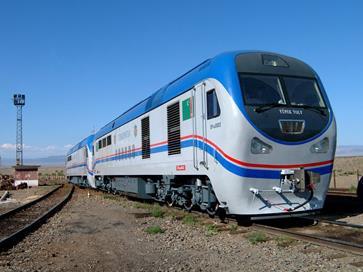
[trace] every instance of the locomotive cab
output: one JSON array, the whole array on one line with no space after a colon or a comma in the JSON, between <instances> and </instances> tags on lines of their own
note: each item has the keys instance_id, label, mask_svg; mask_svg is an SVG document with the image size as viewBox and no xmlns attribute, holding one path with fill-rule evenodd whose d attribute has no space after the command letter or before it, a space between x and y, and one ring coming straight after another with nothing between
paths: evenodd
<instances>
[{"instance_id":1,"label":"locomotive cab","mask_svg":"<svg viewBox=\"0 0 363 272\"><path fill-rule=\"evenodd\" d=\"M331 115L326 101L325 94L317 76L311 68L302 62L293 58L289 57L259 53L243 55L237 56L237 67L245 110L252 123L265 137L276 140L283 143L290 144L300 143L309 139L319 136L329 124ZM259 153L253 148L258 145L258 140L252 140L252 153ZM324 142L320 144L325 148L330 139L324 139ZM312 148L312 153L324 151L317 148Z\"/></svg>"}]
</instances>

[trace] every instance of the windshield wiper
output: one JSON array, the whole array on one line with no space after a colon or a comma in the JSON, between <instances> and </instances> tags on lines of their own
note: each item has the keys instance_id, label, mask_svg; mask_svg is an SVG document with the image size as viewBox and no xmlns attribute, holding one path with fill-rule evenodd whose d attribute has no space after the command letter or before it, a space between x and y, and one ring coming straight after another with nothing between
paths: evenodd
<instances>
[{"instance_id":1,"label":"windshield wiper","mask_svg":"<svg viewBox=\"0 0 363 272\"><path fill-rule=\"evenodd\" d=\"M273 103L268 103L270 104L266 104L259 106L257 106L254 110L255 112L260 113L271 109L274 108L282 106L286 106L285 104Z\"/></svg>"},{"instance_id":2,"label":"windshield wiper","mask_svg":"<svg viewBox=\"0 0 363 272\"><path fill-rule=\"evenodd\" d=\"M323 108L321 108L313 106L303 104L301 105L291 105L291 107L303 108L304 109L309 109L317 111L321 114L325 116L326 116L326 113Z\"/></svg>"}]
</instances>

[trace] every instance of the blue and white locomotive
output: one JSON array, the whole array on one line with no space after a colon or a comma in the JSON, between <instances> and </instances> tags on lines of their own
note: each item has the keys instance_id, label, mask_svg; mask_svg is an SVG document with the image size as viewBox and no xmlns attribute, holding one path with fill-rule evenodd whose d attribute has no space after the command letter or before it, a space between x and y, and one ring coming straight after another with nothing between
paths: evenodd
<instances>
[{"instance_id":1,"label":"blue and white locomotive","mask_svg":"<svg viewBox=\"0 0 363 272\"><path fill-rule=\"evenodd\" d=\"M329 101L319 77L311 67L298 59L274 53L238 51L221 54L202 63L162 88L109 123L97 132L70 150L66 165L68 178L72 181L88 181L88 186L104 190L123 193L185 207L188 211L196 206L212 215L218 212L252 217L313 212L322 208L329 185L336 146L336 124ZM74 161L81 149L90 154ZM92 164L84 163L91 160Z\"/></svg>"}]
</instances>

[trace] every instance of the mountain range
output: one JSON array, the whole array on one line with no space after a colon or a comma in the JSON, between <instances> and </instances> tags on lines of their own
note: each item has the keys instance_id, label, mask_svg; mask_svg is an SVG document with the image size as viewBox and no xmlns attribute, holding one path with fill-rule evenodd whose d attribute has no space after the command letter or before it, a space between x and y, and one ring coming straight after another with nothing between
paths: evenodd
<instances>
[{"instance_id":1,"label":"mountain range","mask_svg":"<svg viewBox=\"0 0 363 272\"><path fill-rule=\"evenodd\" d=\"M63 166L65 163L65 156L63 155L58 155L56 156L52 156L41 158L25 158L24 160L24 164L29 165L33 165L52 166ZM15 164L15 159L13 158L2 158L1 161L1 166L11 166Z\"/></svg>"}]
</instances>

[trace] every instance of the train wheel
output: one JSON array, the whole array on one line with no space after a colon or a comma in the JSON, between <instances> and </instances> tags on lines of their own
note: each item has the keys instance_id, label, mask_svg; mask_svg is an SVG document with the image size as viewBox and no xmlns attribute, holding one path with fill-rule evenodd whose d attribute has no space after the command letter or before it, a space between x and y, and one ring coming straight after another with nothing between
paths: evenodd
<instances>
[{"instance_id":1,"label":"train wheel","mask_svg":"<svg viewBox=\"0 0 363 272\"><path fill-rule=\"evenodd\" d=\"M219 218L222 222L226 222L225 221L227 214L226 209L222 208L219 208L217 212Z\"/></svg>"},{"instance_id":2,"label":"train wheel","mask_svg":"<svg viewBox=\"0 0 363 272\"><path fill-rule=\"evenodd\" d=\"M191 212L192 209L194 205L192 199L193 195L191 193L189 194L188 195L184 197L184 201L183 206L186 211Z\"/></svg>"},{"instance_id":3,"label":"train wheel","mask_svg":"<svg viewBox=\"0 0 363 272\"><path fill-rule=\"evenodd\" d=\"M219 206L219 204L218 203L214 203L210 206L212 207L207 208L206 210L208 214L211 218L215 218L214 217L216 214L218 210Z\"/></svg>"},{"instance_id":4,"label":"train wheel","mask_svg":"<svg viewBox=\"0 0 363 272\"><path fill-rule=\"evenodd\" d=\"M357 191L357 195L360 200L363 200L363 177L361 177L360 181L358 183Z\"/></svg>"},{"instance_id":5,"label":"train wheel","mask_svg":"<svg viewBox=\"0 0 363 272\"><path fill-rule=\"evenodd\" d=\"M170 207L174 206L174 201L173 201L171 196L166 197L166 201L165 199L166 204Z\"/></svg>"}]
</instances>

